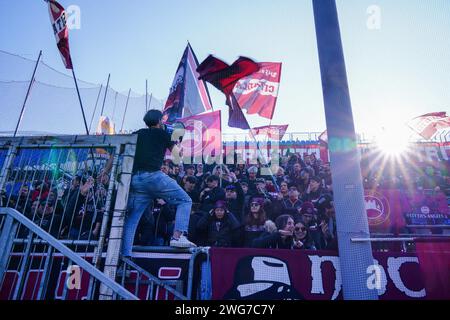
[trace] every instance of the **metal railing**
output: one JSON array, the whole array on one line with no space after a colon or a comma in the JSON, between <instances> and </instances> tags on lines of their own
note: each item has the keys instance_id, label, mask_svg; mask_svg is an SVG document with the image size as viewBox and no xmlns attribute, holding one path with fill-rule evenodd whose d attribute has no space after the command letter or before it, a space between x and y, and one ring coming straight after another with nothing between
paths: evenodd
<instances>
[{"instance_id":1,"label":"metal railing","mask_svg":"<svg viewBox=\"0 0 450 320\"><path fill-rule=\"evenodd\" d=\"M98 269L103 268L106 275L111 281L115 281L115 271L118 267L121 236L116 235L122 231L134 154L136 136L130 135L119 136L78 136L38 137L0 137L1 160L0 175L1 206L15 208L36 226L47 232L62 244L67 244L80 256L90 256L92 265ZM56 271L52 269L53 260L41 258L47 254L52 255L54 250L46 241L38 237L22 224L10 230L11 254L5 262L16 275L19 291L23 289L29 279L26 269L44 270L38 282L45 287L51 280L46 272L50 269L58 274L62 274L62 267ZM89 277L87 298L111 299L113 290L93 277ZM19 299L22 297L15 293L10 297ZM4 225L5 219L1 219L0 226ZM4 283L4 279L0 278L0 284ZM100 294L96 291L100 285ZM16 270L15 265L22 266Z\"/></svg>"},{"instance_id":2,"label":"metal railing","mask_svg":"<svg viewBox=\"0 0 450 320\"><path fill-rule=\"evenodd\" d=\"M0 250L0 277L2 280L12 253L14 229L18 228L19 223L26 227L30 231L28 237L28 241L23 252L24 254L18 267L19 273L18 283L15 287L12 299L22 299L24 294L25 277L29 272L32 265L30 251L34 237L38 237L46 243L40 263L43 267L42 281L40 281L39 288L36 295L37 300L45 298L45 293L46 279L49 279L53 253L58 250L61 253L70 261L69 264L78 266L84 271L110 289L118 296L123 299L137 300L137 297L132 294L127 290L106 276L99 270L95 267L59 241L16 210L11 208L0 208L0 215L6 216L0 238L1 247ZM32 297L35 296L33 292Z\"/></svg>"},{"instance_id":3,"label":"metal railing","mask_svg":"<svg viewBox=\"0 0 450 320\"><path fill-rule=\"evenodd\" d=\"M185 300L189 299L185 295L181 294L182 286L179 285L180 281L165 281L161 280L138 265L128 258L122 258L122 267L119 273L119 278L121 278L121 285L125 287L129 286L130 291L133 290L135 295L140 296L142 291L143 293L142 300L157 300L160 296L159 292L163 292L163 300L168 300L172 297L177 300ZM176 289L171 286L175 284ZM143 286L146 290L142 290Z\"/></svg>"}]
</instances>

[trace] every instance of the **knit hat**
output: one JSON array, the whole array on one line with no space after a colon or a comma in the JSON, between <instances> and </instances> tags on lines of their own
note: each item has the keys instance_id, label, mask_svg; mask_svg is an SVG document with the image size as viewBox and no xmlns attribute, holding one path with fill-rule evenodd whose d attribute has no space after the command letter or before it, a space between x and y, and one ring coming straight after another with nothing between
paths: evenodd
<instances>
[{"instance_id":1,"label":"knit hat","mask_svg":"<svg viewBox=\"0 0 450 320\"><path fill-rule=\"evenodd\" d=\"M301 208L300 214L314 214L315 209L314 205L310 202L304 202Z\"/></svg>"}]
</instances>

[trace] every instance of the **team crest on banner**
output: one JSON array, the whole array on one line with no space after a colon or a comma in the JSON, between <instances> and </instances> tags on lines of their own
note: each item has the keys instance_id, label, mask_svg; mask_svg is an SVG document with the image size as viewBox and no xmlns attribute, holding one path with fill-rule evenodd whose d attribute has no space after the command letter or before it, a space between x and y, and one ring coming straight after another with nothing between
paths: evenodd
<instances>
[{"instance_id":1,"label":"team crest on banner","mask_svg":"<svg viewBox=\"0 0 450 320\"><path fill-rule=\"evenodd\" d=\"M382 195L376 192L370 194L370 193L366 192L365 197L365 204L368 220L369 226L377 226L389 221L390 211L389 201Z\"/></svg>"}]
</instances>

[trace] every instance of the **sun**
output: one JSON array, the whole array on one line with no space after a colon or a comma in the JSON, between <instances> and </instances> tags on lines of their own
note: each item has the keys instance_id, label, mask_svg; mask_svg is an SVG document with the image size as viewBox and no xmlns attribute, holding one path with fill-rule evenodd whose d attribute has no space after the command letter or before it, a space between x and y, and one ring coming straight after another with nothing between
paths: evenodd
<instances>
[{"instance_id":1,"label":"sun","mask_svg":"<svg viewBox=\"0 0 450 320\"><path fill-rule=\"evenodd\" d=\"M399 157L404 154L408 151L410 145L408 132L405 130L401 130L397 127L394 131L392 128L384 128L375 138L376 145L384 155L391 157Z\"/></svg>"}]
</instances>

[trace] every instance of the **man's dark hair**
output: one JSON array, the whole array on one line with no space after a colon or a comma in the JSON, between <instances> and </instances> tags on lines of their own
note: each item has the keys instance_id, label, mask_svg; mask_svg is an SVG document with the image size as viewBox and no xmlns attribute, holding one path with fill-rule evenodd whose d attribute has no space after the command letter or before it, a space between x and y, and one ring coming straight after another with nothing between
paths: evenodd
<instances>
[{"instance_id":1,"label":"man's dark hair","mask_svg":"<svg viewBox=\"0 0 450 320\"><path fill-rule=\"evenodd\" d=\"M283 214L283 215L278 216L275 221L275 225L276 225L278 230L281 230L285 228L289 219L292 219L293 221L293 217L291 215L287 214Z\"/></svg>"},{"instance_id":2,"label":"man's dark hair","mask_svg":"<svg viewBox=\"0 0 450 320\"><path fill-rule=\"evenodd\" d=\"M219 181L220 179L219 177L215 175L212 175L208 177L206 181L208 182Z\"/></svg>"},{"instance_id":3,"label":"man's dark hair","mask_svg":"<svg viewBox=\"0 0 450 320\"><path fill-rule=\"evenodd\" d=\"M191 176L187 176L186 178L186 182L188 182L192 184L196 184L197 183L197 179L195 177Z\"/></svg>"},{"instance_id":4,"label":"man's dark hair","mask_svg":"<svg viewBox=\"0 0 450 320\"><path fill-rule=\"evenodd\" d=\"M158 124L162 118L163 117L163 113L159 110L153 109L147 112L144 117L143 120L148 127L154 126Z\"/></svg>"}]
</instances>

